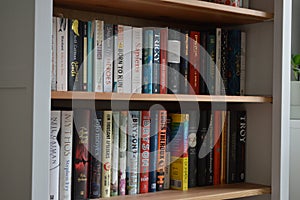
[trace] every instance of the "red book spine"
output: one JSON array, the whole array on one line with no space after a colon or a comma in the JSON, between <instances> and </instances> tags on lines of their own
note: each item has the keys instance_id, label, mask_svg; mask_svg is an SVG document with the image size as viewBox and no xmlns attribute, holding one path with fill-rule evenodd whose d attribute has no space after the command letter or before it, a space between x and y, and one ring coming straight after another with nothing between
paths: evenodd
<instances>
[{"instance_id":1,"label":"red book spine","mask_svg":"<svg viewBox=\"0 0 300 200\"><path fill-rule=\"evenodd\" d=\"M148 189L149 187L148 183L149 177L149 155L150 157L149 151L150 143L149 145L150 139L150 111L142 111L142 119L141 126L142 124L141 137L141 145L140 164L140 193L148 193Z\"/></svg>"},{"instance_id":2,"label":"red book spine","mask_svg":"<svg viewBox=\"0 0 300 200\"><path fill-rule=\"evenodd\" d=\"M214 157L213 158L213 184L215 185L220 184L221 176L221 131L221 111L215 111L214 120L215 121L214 126L214 141L216 141L213 149L213 153Z\"/></svg>"},{"instance_id":3,"label":"red book spine","mask_svg":"<svg viewBox=\"0 0 300 200\"><path fill-rule=\"evenodd\" d=\"M191 31L190 34L190 39L189 60L190 64L189 65L189 81L191 86L190 93L191 94L200 94L200 44L200 32L195 31Z\"/></svg>"},{"instance_id":4,"label":"red book spine","mask_svg":"<svg viewBox=\"0 0 300 200\"><path fill-rule=\"evenodd\" d=\"M160 68L160 93L162 94L166 94L167 92L167 63L168 61L167 56L167 52L168 34L168 29L166 28L162 28L160 31L160 59L161 63Z\"/></svg>"},{"instance_id":5,"label":"red book spine","mask_svg":"<svg viewBox=\"0 0 300 200\"><path fill-rule=\"evenodd\" d=\"M157 191L159 191L163 190L164 181L165 173L165 169L166 149L166 140L167 120L167 111L165 110L161 110L160 112L159 110L159 114L158 133L158 143L157 170Z\"/></svg>"}]
</instances>

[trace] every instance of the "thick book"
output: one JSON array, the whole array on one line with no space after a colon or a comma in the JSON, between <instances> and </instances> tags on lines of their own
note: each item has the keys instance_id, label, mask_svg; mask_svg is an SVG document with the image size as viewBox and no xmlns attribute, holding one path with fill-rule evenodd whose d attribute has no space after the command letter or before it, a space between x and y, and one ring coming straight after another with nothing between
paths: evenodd
<instances>
[{"instance_id":1,"label":"thick book","mask_svg":"<svg viewBox=\"0 0 300 200\"><path fill-rule=\"evenodd\" d=\"M113 25L111 24L104 24L104 46L103 50L104 50L103 56L104 56L103 60L104 64L103 81L103 92L112 92L113 82L113 59L114 59L113 55L114 51L113 40Z\"/></svg>"},{"instance_id":2,"label":"thick book","mask_svg":"<svg viewBox=\"0 0 300 200\"><path fill-rule=\"evenodd\" d=\"M132 93L142 93L142 50L143 40L142 42L143 36L143 30L142 28L134 27L132 29L132 66L131 73L132 71L131 77L132 75L132 80L131 87Z\"/></svg>"},{"instance_id":3,"label":"thick book","mask_svg":"<svg viewBox=\"0 0 300 200\"><path fill-rule=\"evenodd\" d=\"M217 110L219 111L214 111L214 118L213 137L214 144L213 151L213 184L216 185L220 184L221 176L221 133L222 135L221 126L221 111Z\"/></svg>"},{"instance_id":4,"label":"thick book","mask_svg":"<svg viewBox=\"0 0 300 200\"><path fill-rule=\"evenodd\" d=\"M84 199L88 198L88 181L89 159L89 145L90 119L90 110L84 109L75 109L74 112L74 123L73 146L73 171L72 175L73 185L73 199Z\"/></svg>"},{"instance_id":5,"label":"thick book","mask_svg":"<svg viewBox=\"0 0 300 200\"><path fill-rule=\"evenodd\" d=\"M145 28L143 32L143 56L142 65L143 63L142 72L142 93L147 93L152 94L152 87L153 67L153 46L154 34L153 29L147 28L148 29Z\"/></svg>"},{"instance_id":6,"label":"thick book","mask_svg":"<svg viewBox=\"0 0 300 200\"><path fill-rule=\"evenodd\" d=\"M57 17L56 29L57 33L56 38L56 47L57 71L56 75L57 87L57 91L67 91L68 89L68 78L67 80L68 74L68 20L69 19Z\"/></svg>"},{"instance_id":7,"label":"thick book","mask_svg":"<svg viewBox=\"0 0 300 200\"><path fill-rule=\"evenodd\" d=\"M151 118L150 137L150 154L149 173L149 192L156 192L156 188L157 176L156 172L157 166L157 161L158 153L157 155L158 145L158 134L159 112L156 110L151 110Z\"/></svg>"},{"instance_id":8,"label":"thick book","mask_svg":"<svg viewBox=\"0 0 300 200\"><path fill-rule=\"evenodd\" d=\"M93 21L94 25L94 42L93 59L94 63L93 64L93 91L98 92L103 92L103 83L104 85L103 78L104 67L103 63L104 43L104 22L100 20L95 20Z\"/></svg>"},{"instance_id":9,"label":"thick book","mask_svg":"<svg viewBox=\"0 0 300 200\"><path fill-rule=\"evenodd\" d=\"M237 111L230 111L230 116L228 124L228 134L227 139L228 137L228 146L227 163L228 161L227 167L227 171L226 175L227 183L235 183L237 179L236 162L237 141L237 119L238 119L237 115Z\"/></svg>"},{"instance_id":10,"label":"thick book","mask_svg":"<svg viewBox=\"0 0 300 200\"><path fill-rule=\"evenodd\" d=\"M83 22L77 19L69 19L68 24L68 90L71 91L82 91L83 89L83 38L84 30L83 32L84 27Z\"/></svg>"},{"instance_id":11,"label":"thick book","mask_svg":"<svg viewBox=\"0 0 300 200\"><path fill-rule=\"evenodd\" d=\"M196 31L191 31L189 35L190 39L189 58L189 80L191 87L189 91L190 94L196 94L196 95L200 94L200 44L200 32Z\"/></svg>"},{"instance_id":12,"label":"thick book","mask_svg":"<svg viewBox=\"0 0 300 200\"><path fill-rule=\"evenodd\" d=\"M124 36L123 40L124 44L123 49L123 80L122 87L120 87L120 91L118 92L125 93L131 93L131 86L132 78L131 74L132 60L132 26L123 26L124 30ZM118 38L119 40L119 35Z\"/></svg>"},{"instance_id":13,"label":"thick book","mask_svg":"<svg viewBox=\"0 0 300 200\"><path fill-rule=\"evenodd\" d=\"M95 22L93 21L88 21L87 24L87 45L87 66L87 91L91 92L92 90L93 92L93 59L94 53L93 55L94 47L94 35L95 31L94 30Z\"/></svg>"},{"instance_id":14,"label":"thick book","mask_svg":"<svg viewBox=\"0 0 300 200\"><path fill-rule=\"evenodd\" d=\"M112 151L111 174L111 188L110 196L118 196L118 185L119 187L118 181L118 177L119 159L119 132L120 112L116 111L113 111L112 115L113 119L112 125L113 123L112 130Z\"/></svg>"},{"instance_id":15,"label":"thick book","mask_svg":"<svg viewBox=\"0 0 300 200\"><path fill-rule=\"evenodd\" d=\"M61 111L51 111L50 132L50 179L49 188L50 200L59 200L59 180L60 160L60 146L58 141L61 139L57 138L60 136L61 126Z\"/></svg>"},{"instance_id":16,"label":"thick book","mask_svg":"<svg viewBox=\"0 0 300 200\"><path fill-rule=\"evenodd\" d=\"M154 28L153 31L153 67L152 84L152 93L160 93L160 28Z\"/></svg>"},{"instance_id":17,"label":"thick book","mask_svg":"<svg viewBox=\"0 0 300 200\"><path fill-rule=\"evenodd\" d=\"M162 94L166 94L167 92L167 80L168 82L167 73L168 75L167 68L167 61L168 63L167 56L168 36L168 28L161 28L160 35L160 93Z\"/></svg>"},{"instance_id":18,"label":"thick book","mask_svg":"<svg viewBox=\"0 0 300 200\"><path fill-rule=\"evenodd\" d=\"M247 126L247 122L246 111L238 111L237 128L237 133L236 152L236 182L244 182L245 180L245 165L246 157L245 159L246 153L245 155L246 150L246 146Z\"/></svg>"},{"instance_id":19,"label":"thick book","mask_svg":"<svg viewBox=\"0 0 300 200\"><path fill-rule=\"evenodd\" d=\"M51 89L52 91L56 91L57 89L57 85L56 81L57 75L56 77L57 69L57 50L57 29L56 23L57 25L57 17L53 17L52 20L52 37L51 50L52 58L51 75Z\"/></svg>"},{"instance_id":20,"label":"thick book","mask_svg":"<svg viewBox=\"0 0 300 200\"><path fill-rule=\"evenodd\" d=\"M168 32L168 93L172 94L176 94L180 93L180 75L181 77L180 70L180 57L181 41L180 34L181 36L180 30L176 29L169 29Z\"/></svg>"},{"instance_id":21,"label":"thick book","mask_svg":"<svg viewBox=\"0 0 300 200\"><path fill-rule=\"evenodd\" d=\"M103 132L102 136L103 140L102 161L102 178L101 193L103 198L106 197L110 197L110 192L111 172L111 162L112 142L112 111L104 111L103 118Z\"/></svg>"},{"instance_id":22,"label":"thick book","mask_svg":"<svg viewBox=\"0 0 300 200\"><path fill-rule=\"evenodd\" d=\"M125 195L126 193L126 162L127 158L126 154L127 146L127 137L128 129L127 131L128 125L128 112L126 111L121 111L120 114L120 122L119 141L119 195Z\"/></svg>"},{"instance_id":23,"label":"thick book","mask_svg":"<svg viewBox=\"0 0 300 200\"><path fill-rule=\"evenodd\" d=\"M89 142L90 140L90 154L89 181L89 198L100 198L101 196L101 172L102 148L103 144L102 143L102 137L103 115L103 111L94 111L96 112L91 112L91 122L90 137Z\"/></svg>"},{"instance_id":24,"label":"thick book","mask_svg":"<svg viewBox=\"0 0 300 200\"><path fill-rule=\"evenodd\" d=\"M60 184L60 190L59 194L61 199L67 200L71 200L72 171L72 167L73 139L73 111L62 111L61 120L61 143L60 160L61 164L60 171L60 181L59 186Z\"/></svg>"},{"instance_id":25,"label":"thick book","mask_svg":"<svg viewBox=\"0 0 300 200\"><path fill-rule=\"evenodd\" d=\"M126 177L127 181L127 194L131 195L133 194L137 194L138 186L138 176L139 168L138 170L139 162L139 154L140 150L139 145L140 125L140 111L129 111L128 114L128 126L127 157L127 173Z\"/></svg>"},{"instance_id":26,"label":"thick book","mask_svg":"<svg viewBox=\"0 0 300 200\"><path fill-rule=\"evenodd\" d=\"M157 181L156 185L157 187L157 191L162 191L163 189L165 177L165 173L166 157L166 141L167 121L167 111L165 110L159 110L158 127L158 137L157 160L157 170L156 168L157 174Z\"/></svg>"},{"instance_id":27,"label":"thick book","mask_svg":"<svg viewBox=\"0 0 300 200\"><path fill-rule=\"evenodd\" d=\"M187 114L171 114L172 122L171 127L172 131L171 132L171 144L172 142L171 151L171 167L170 183L171 189L183 190L184 191L188 190L188 139L189 119L189 115Z\"/></svg>"},{"instance_id":28,"label":"thick book","mask_svg":"<svg viewBox=\"0 0 300 200\"><path fill-rule=\"evenodd\" d=\"M150 153L149 155L150 145L150 128L151 124L150 111L140 111L142 112L141 123L141 138L140 165L140 193L148 193L149 183L149 161Z\"/></svg>"},{"instance_id":29,"label":"thick book","mask_svg":"<svg viewBox=\"0 0 300 200\"><path fill-rule=\"evenodd\" d=\"M189 42L190 42L189 32L188 30L184 30L181 34L181 48L180 67L180 74L181 72L180 81L180 93L183 94L188 94L189 92L189 85L190 87L189 78L189 50L190 46Z\"/></svg>"}]
</instances>

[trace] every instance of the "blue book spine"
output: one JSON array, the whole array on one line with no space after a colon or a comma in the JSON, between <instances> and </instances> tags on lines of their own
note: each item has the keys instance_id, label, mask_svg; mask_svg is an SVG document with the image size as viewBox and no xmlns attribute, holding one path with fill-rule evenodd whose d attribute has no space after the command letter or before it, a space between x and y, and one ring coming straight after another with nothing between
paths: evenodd
<instances>
[{"instance_id":1,"label":"blue book spine","mask_svg":"<svg viewBox=\"0 0 300 200\"><path fill-rule=\"evenodd\" d=\"M158 119L159 115L158 111L151 111L151 118L150 137L150 153L149 172L149 192L156 192L156 182L157 178L156 174L157 162L157 157L158 139Z\"/></svg>"},{"instance_id":2,"label":"blue book spine","mask_svg":"<svg viewBox=\"0 0 300 200\"><path fill-rule=\"evenodd\" d=\"M153 37L154 33L153 30L149 29L148 29L144 31L143 36L143 65L142 70L143 68L142 81L142 93L147 93L152 94L152 83L153 63Z\"/></svg>"},{"instance_id":3,"label":"blue book spine","mask_svg":"<svg viewBox=\"0 0 300 200\"><path fill-rule=\"evenodd\" d=\"M92 50L93 52L94 46L94 31L92 29L92 21L88 21L88 43L87 48L88 53L87 68L88 73L87 74L87 91L91 92L93 89L93 55Z\"/></svg>"},{"instance_id":4,"label":"blue book spine","mask_svg":"<svg viewBox=\"0 0 300 200\"><path fill-rule=\"evenodd\" d=\"M160 93L160 28L155 28L154 31L154 35L153 52L153 68L152 85L152 93Z\"/></svg>"}]
</instances>

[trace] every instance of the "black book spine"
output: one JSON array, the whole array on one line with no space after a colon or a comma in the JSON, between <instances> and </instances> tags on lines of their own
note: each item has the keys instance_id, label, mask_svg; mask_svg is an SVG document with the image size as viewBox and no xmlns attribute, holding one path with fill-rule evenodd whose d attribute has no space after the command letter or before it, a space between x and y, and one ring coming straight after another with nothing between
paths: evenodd
<instances>
[{"instance_id":1,"label":"black book spine","mask_svg":"<svg viewBox=\"0 0 300 200\"><path fill-rule=\"evenodd\" d=\"M214 154L213 156L214 140L214 129L213 131L214 123L214 112L209 112L208 116L209 122L208 121L209 125L208 127L207 138L209 151L207 156L206 157L206 185L212 185L213 183L213 168L214 170L213 164L213 160Z\"/></svg>"},{"instance_id":2,"label":"black book spine","mask_svg":"<svg viewBox=\"0 0 300 200\"><path fill-rule=\"evenodd\" d=\"M246 111L239 111L238 114L238 118L237 123L238 125L237 130L238 128L237 135L237 143L236 152L236 170L237 174L236 178L236 182L244 182L245 180L245 156L246 138L246 128L247 124L246 119Z\"/></svg>"},{"instance_id":3,"label":"black book spine","mask_svg":"<svg viewBox=\"0 0 300 200\"><path fill-rule=\"evenodd\" d=\"M69 40L68 49L68 90L71 91L79 91L83 90L83 70L82 66L83 58L83 45L84 25L82 21L75 19L71 19L73 20L68 20L68 36Z\"/></svg>"},{"instance_id":4,"label":"black book spine","mask_svg":"<svg viewBox=\"0 0 300 200\"><path fill-rule=\"evenodd\" d=\"M236 181L236 153L237 129L237 112L235 111L231 111L230 114L230 123L229 121L230 127L230 131L228 132L229 136L229 156L227 162L230 162L228 163L227 176L227 183L235 183Z\"/></svg>"},{"instance_id":5,"label":"black book spine","mask_svg":"<svg viewBox=\"0 0 300 200\"><path fill-rule=\"evenodd\" d=\"M154 36L153 41L153 66L152 83L152 93L160 93L160 28L154 28L153 32Z\"/></svg>"},{"instance_id":6,"label":"black book spine","mask_svg":"<svg viewBox=\"0 0 300 200\"><path fill-rule=\"evenodd\" d=\"M180 67L180 71L181 75L180 80L180 93L183 94L188 94L189 92L189 79L188 81L189 73L189 35L189 31L186 30L182 32L181 37L181 48Z\"/></svg>"},{"instance_id":7,"label":"black book spine","mask_svg":"<svg viewBox=\"0 0 300 200\"><path fill-rule=\"evenodd\" d=\"M221 39L221 74L223 82L223 87L225 87L221 89L221 94L223 95L228 94L228 80L227 82L228 73L227 68L228 62L227 58L228 60L228 31L223 29L222 28Z\"/></svg>"},{"instance_id":8,"label":"black book spine","mask_svg":"<svg viewBox=\"0 0 300 200\"><path fill-rule=\"evenodd\" d=\"M206 69L207 63L207 32L201 32L200 37L200 46L201 44L200 53L200 94L208 94L208 89L206 83L207 85L207 67Z\"/></svg>"},{"instance_id":9,"label":"black book spine","mask_svg":"<svg viewBox=\"0 0 300 200\"><path fill-rule=\"evenodd\" d=\"M90 156L89 181L89 198L100 198L101 196L101 161L102 139L102 126L103 112L101 111L97 111L94 113L93 111L91 117L92 121L92 125L90 133Z\"/></svg>"},{"instance_id":10,"label":"black book spine","mask_svg":"<svg viewBox=\"0 0 300 200\"><path fill-rule=\"evenodd\" d=\"M169 29L168 36L168 93L171 94L176 94L180 93L180 53L181 45L180 30L173 29Z\"/></svg>"}]
</instances>

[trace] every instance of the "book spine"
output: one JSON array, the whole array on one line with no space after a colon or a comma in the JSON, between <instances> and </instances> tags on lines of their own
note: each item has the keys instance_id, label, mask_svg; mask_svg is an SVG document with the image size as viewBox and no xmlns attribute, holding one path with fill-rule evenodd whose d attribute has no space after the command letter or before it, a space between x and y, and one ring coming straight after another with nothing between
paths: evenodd
<instances>
[{"instance_id":1,"label":"book spine","mask_svg":"<svg viewBox=\"0 0 300 200\"><path fill-rule=\"evenodd\" d=\"M221 82L223 85L221 89L221 94L224 95L228 94L228 79L227 81L228 76L227 73L228 75L227 65L228 61L227 57L228 59L228 31L223 29L221 35L221 70L222 82Z\"/></svg>"},{"instance_id":2,"label":"book spine","mask_svg":"<svg viewBox=\"0 0 300 200\"><path fill-rule=\"evenodd\" d=\"M246 145L246 138L247 132L246 130L247 126L246 115L246 111L239 111L238 114L238 118L237 122L238 124L237 141L236 154L237 152L236 159L236 166L237 178L236 182L244 182L245 180L245 163L246 157L245 159L246 153L245 155Z\"/></svg>"},{"instance_id":3,"label":"book spine","mask_svg":"<svg viewBox=\"0 0 300 200\"><path fill-rule=\"evenodd\" d=\"M90 121L90 110L82 109L78 109L74 111L74 123L75 127L73 137L73 170L73 178L72 176L73 184L73 199L84 199L88 198L88 180L89 158L89 154L88 147L89 143Z\"/></svg>"},{"instance_id":4,"label":"book spine","mask_svg":"<svg viewBox=\"0 0 300 200\"><path fill-rule=\"evenodd\" d=\"M149 162L150 138L150 128L151 124L150 111L142 111L142 120L141 124L142 128L141 133L141 151L140 156L141 154L140 163L140 193L148 193L149 181Z\"/></svg>"},{"instance_id":5,"label":"book spine","mask_svg":"<svg viewBox=\"0 0 300 200\"><path fill-rule=\"evenodd\" d=\"M57 78L57 91L67 91L68 87L67 77L68 75L68 70L67 72L68 64L68 19L64 18L57 18L56 28L57 34L56 42L57 46L56 45L57 51L56 50L57 56L56 55L57 60L57 72L56 74Z\"/></svg>"},{"instance_id":6,"label":"book spine","mask_svg":"<svg viewBox=\"0 0 300 200\"><path fill-rule=\"evenodd\" d=\"M59 200L59 181L60 161L60 146L58 140L59 140L58 135L60 135L61 127L60 128L61 122L61 112L59 111L51 111L50 132L50 184L49 182L50 189L49 187L50 200Z\"/></svg>"},{"instance_id":7,"label":"book spine","mask_svg":"<svg viewBox=\"0 0 300 200\"><path fill-rule=\"evenodd\" d=\"M83 69L82 65L83 61L83 30L84 26L82 21L75 19L70 19L68 22L68 43L68 90L71 91L82 91L83 89Z\"/></svg>"},{"instance_id":8,"label":"book spine","mask_svg":"<svg viewBox=\"0 0 300 200\"><path fill-rule=\"evenodd\" d=\"M195 31L191 31L190 34L190 39L189 58L189 81L191 86L190 93L191 94L200 94L200 50L199 46L200 40L200 32Z\"/></svg>"},{"instance_id":9,"label":"book spine","mask_svg":"<svg viewBox=\"0 0 300 200\"><path fill-rule=\"evenodd\" d=\"M56 56L57 56L57 23L57 17L53 17L52 20L52 46L51 50L52 58L51 77L51 89L52 91L56 91L57 89L56 81L57 75L56 77L57 69L57 60Z\"/></svg>"},{"instance_id":10,"label":"book spine","mask_svg":"<svg viewBox=\"0 0 300 200\"><path fill-rule=\"evenodd\" d=\"M90 167L89 174L90 172L89 179L89 198L100 198L101 196L101 176L102 152L102 144L103 142L102 137L103 113L102 111L96 111L94 114L92 111L92 125L90 133Z\"/></svg>"},{"instance_id":11,"label":"book spine","mask_svg":"<svg viewBox=\"0 0 300 200\"><path fill-rule=\"evenodd\" d=\"M221 136L221 111L214 111L214 131L213 129L214 134L214 138L213 157L213 184L216 185L220 184L221 176Z\"/></svg>"},{"instance_id":12,"label":"book spine","mask_svg":"<svg viewBox=\"0 0 300 200\"><path fill-rule=\"evenodd\" d=\"M95 20L94 23L95 23L94 36L94 54L93 59L94 57L93 82L93 90L96 92L103 92L103 77L104 67L103 56L104 48L103 50L104 36L104 22L100 20Z\"/></svg>"},{"instance_id":13,"label":"book spine","mask_svg":"<svg viewBox=\"0 0 300 200\"><path fill-rule=\"evenodd\" d=\"M180 93L183 94L188 94L189 92L189 85L190 87L189 80L189 40L190 42L189 35L189 31L185 30L187 31L183 31L181 35L181 48L180 67L180 71L181 75L180 82L181 80L180 87Z\"/></svg>"},{"instance_id":14,"label":"book spine","mask_svg":"<svg viewBox=\"0 0 300 200\"><path fill-rule=\"evenodd\" d=\"M114 52L113 45L113 25L111 24L104 24L104 50L104 72L103 76L104 76L103 80L104 84L103 89L104 92L112 92L113 78L113 50Z\"/></svg>"},{"instance_id":15,"label":"book spine","mask_svg":"<svg viewBox=\"0 0 300 200\"><path fill-rule=\"evenodd\" d=\"M227 147L228 143L227 138L228 131L227 130L227 121L228 123L227 111L222 111L222 115L221 113L222 119L222 124L221 122L222 127L221 144L221 165L220 182L222 184L226 184L226 171L227 163L226 165L227 157Z\"/></svg>"},{"instance_id":16,"label":"book spine","mask_svg":"<svg viewBox=\"0 0 300 200\"><path fill-rule=\"evenodd\" d=\"M246 75L246 32L241 32L241 56L240 63L241 61L240 68L240 95L245 95L245 91L246 85L245 87L246 81L245 79Z\"/></svg>"},{"instance_id":17,"label":"book spine","mask_svg":"<svg viewBox=\"0 0 300 200\"><path fill-rule=\"evenodd\" d=\"M128 116L128 140L127 145L128 143L127 152L127 194L131 195L133 194L137 194L138 182L138 164L139 160L138 157L139 151L139 147L138 138L140 130L140 112L138 111L129 111Z\"/></svg>"},{"instance_id":18,"label":"book spine","mask_svg":"<svg viewBox=\"0 0 300 200\"><path fill-rule=\"evenodd\" d=\"M243 0L243 4L242 7L245 8L249 8L249 0Z\"/></svg>"},{"instance_id":19,"label":"book spine","mask_svg":"<svg viewBox=\"0 0 300 200\"><path fill-rule=\"evenodd\" d=\"M181 47L180 34L179 30L174 29L170 29L168 32L168 93L173 94L178 94L180 91L180 51Z\"/></svg>"},{"instance_id":20,"label":"book spine","mask_svg":"<svg viewBox=\"0 0 300 200\"><path fill-rule=\"evenodd\" d=\"M88 44L87 47L88 47L87 51L88 55L87 60L87 91L91 92L92 90L93 92L93 59L94 41L94 32L95 32L93 28L95 27L95 22L93 21L89 21L87 22L88 24L87 39Z\"/></svg>"},{"instance_id":21,"label":"book spine","mask_svg":"<svg viewBox=\"0 0 300 200\"><path fill-rule=\"evenodd\" d=\"M160 93L160 28L154 28L153 35L154 35L153 42L153 67L152 84L152 93Z\"/></svg>"},{"instance_id":22,"label":"book spine","mask_svg":"<svg viewBox=\"0 0 300 200\"><path fill-rule=\"evenodd\" d=\"M112 156L111 175L111 185L110 190L111 188L110 196L118 196L118 176L119 158L119 129L120 113L116 111L113 111L112 115L113 119L112 125L113 123L112 132Z\"/></svg>"},{"instance_id":23,"label":"book spine","mask_svg":"<svg viewBox=\"0 0 300 200\"><path fill-rule=\"evenodd\" d=\"M112 146L111 148L112 142L112 111L104 111L103 118L103 142L102 161L102 180L101 193L103 198L106 197L110 197L110 191L111 171L111 158Z\"/></svg>"},{"instance_id":24,"label":"book spine","mask_svg":"<svg viewBox=\"0 0 300 200\"><path fill-rule=\"evenodd\" d=\"M215 94L215 76L216 72L215 67L215 61L216 51L215 53L216 47L216 43L215 45L216 40L216 36L214 32L210 32L212 33L208 33L207 44L207 52L209 57L207 59L207 85L209 94L211 95Z\"/></svg>"},{"instance_id":25,"label":"book spine","mask_svg":"<svg viewBox=\"0 0 300 200\"><path fill-rule=\"evenodd\" d=\"M221 70L221 37L222 29L220 28L216 28L216 32L215 51L215 94L217 95L221 95L221 83L222 79Z\"/></svg>"},{"instance_id":26,"label":"book spine","mask_svg":"<svg viewBox=\"0 0 300 200\"><path fill-rule=\"evenodd\" d=\"M230 114L230 119L229 135L229 153L227 163L228 161L227 176L227 183L235 183L237 179L235 178L237 177L236 172L236 155L237 129L237 111L231 111Z\"/></svg>"},{"instance_id":27,"label":"book spine","mask_svg":"<svg viewBox=\"0 0 300 200\"><path fill-rule=\"evenodd\" d=\"M214 146L214 113L212 110L209 115L209 119L210 123L209 124L207 136L208 144L208 150L209 148L208 154L206 157L206 185L213 185L214 176L213 171L214 168L213 164L214 164L213 160L214 154L213 150Z\"/></svg>"},{"instance_id":28,"label":"book spine","mask_svg":"<svg viewBox=\"0 0 300 200\"><path fill-rule=\"evenodd\" d=\"M149 29L145 29L143 35L143 65L142 74L143 72L142 79L142 93L147 93L151 94L152 92L152 87L153 59L153 45L154 35L153 30Z\"/></svg>"},{"instance_id":29,"label":"book spine","mask_svg":"<svg viewBox=\"0 0 300 200\"><path fill-rule=\"evenodd\" d=\"M157 167L156 172L157 170L157 191L162 191L163 189L165 177L165 173L166 157L166 140L167 120L167 111L165 110L161 110L159 111L158 130L158 148L157 155L158 153Z\"/></svg>"},{"instance_id":30,"label":"book spine","mask_svg":"<svg viewBox=\"0 0 300 200\"><path fill-rule=\"evenodd\" d=\"M149 174L149 192L156 192L156 183L157 179L156 172L157 164L157 160L158 154L157 156L158 142L158 119L159 115L157 110L153 110L152 112L151 110L151 118L150 137L150 155Z\"/></svg>"},{"instance_id":31,"label":"book spine","mask_svg":"<svg viewBox=\"0 0 300 200\"><path fill-rule=\"evenodd\" d=\"M130 26L124 26L124 55L123 53L124 58L123 63L124 63L123 70L123 89L122 89L124 93L131 93L131 85L132 79L131 75L132 57L132 27Z\"/></svg>"},{"instance_id":32,"label":"book spine","mask_svg":"<svg viewBox=\"0 0 300 200\"><path fill-rule=\"evenodd\" d=\"M117 92L117 86L118 70L118 60L119 56L118 41L118 25L113 25L113 47L114 45L113 52L114 50L113 57L113 86L112 90L113 92Z\"/></svg>"},{"instance_id":33,"label":"book spine","mask_svg":"<svg viewBox=\"0 0 300 200\"><path fill-rule=\"evenodd\" d=\"M207 32L201 32L200 37L200 73L200 92L198 93L203 94L208 94L208 92L207 85L206 85L208 80L207 75L207 58L208 60L207 51Z\"/></svg>"},{"instance_id":34,"label":"book spine","mask_svg":"<svg viewBox=\"0 0 300 200\"><path fill-rule=\"evenodd\" d=\"M132 30L132 63L132 86L131 84L132 93L142 93L142 48L143 42L142 44L143 33L143 29L141 28L133 27Z\"/></svg>"},{"instance_id":35,"label":"book spine","mask_svg":"<svg viewBox=\"0 0 300 200\"><path fill-rule=\"evenodd\" d=\"M117 41L117 53L116 51L117 58L114 71L114 80L116 84L116 88L115 92L119 93L123 93L124 91L124 51L124 26L122 25L117 25L116 27L117 35L116 33Z\"/></svg>"},{"instance_id":36,"label":"book spine","mask_svg":"<svg viewBox=\"0 0 300 200\"><path fill-rule=\"evenodd\" d=\"M119 195L125 195L126 193L126 160L127 141L127 135L128 129L127 131L128 125L128 115L127 111L121 111L120 114L120 126L119 145Z\"/></svg>"},{"instance_id":37,"label":"book spine","mask_svg":"<svg viewBox=\"0 0 300 200\"><path fill-rule=\"evenodd\" d=\"M170 141L171 131L171 120L172 122L170 115L168 115L167 118L167 123L166 140L166 156L165 173L164 186L164 190L170 189L170 173L171 155L171 145Z\"/></svg>"},{"instance_id":38,"label":"book spine","mask_svg":"<svg viewBox=\"0 0 300 200\"><path fill-rule=\"evenodd\" d=\"M83 64L82 62L83 68L83 87L83 91L87 91L88 83L88 24L87 22L83 22Z\"/></svg>"},{"instance_id":39,"label":"book spine","mask_svg":"<svg viewBox=\"0 0 300 200\"><path fill-rule=\"evenodd\" d=\"M61 143L60 160L61 164L60 171L60 190L59 195L60 193L60 199L69 200L71 200L71 188L72 166L72 157L73 135L73 111L62 111L62 115L61 118L62 122L61 127Z\"/></svg>"},{"instance_id":40,"label":"book spine","mask_svg":"<svg viewBox=\"0 0 300 200\"><path fill-rule=\"evenodd\" d=\"M168 28L161 28L161 30L160 35L161 33L160 42L160 93L162 94L166 94L167 92L167 79L168 81L167 74L167 60L168 36Z\"/></svg>"}]
</instances>

